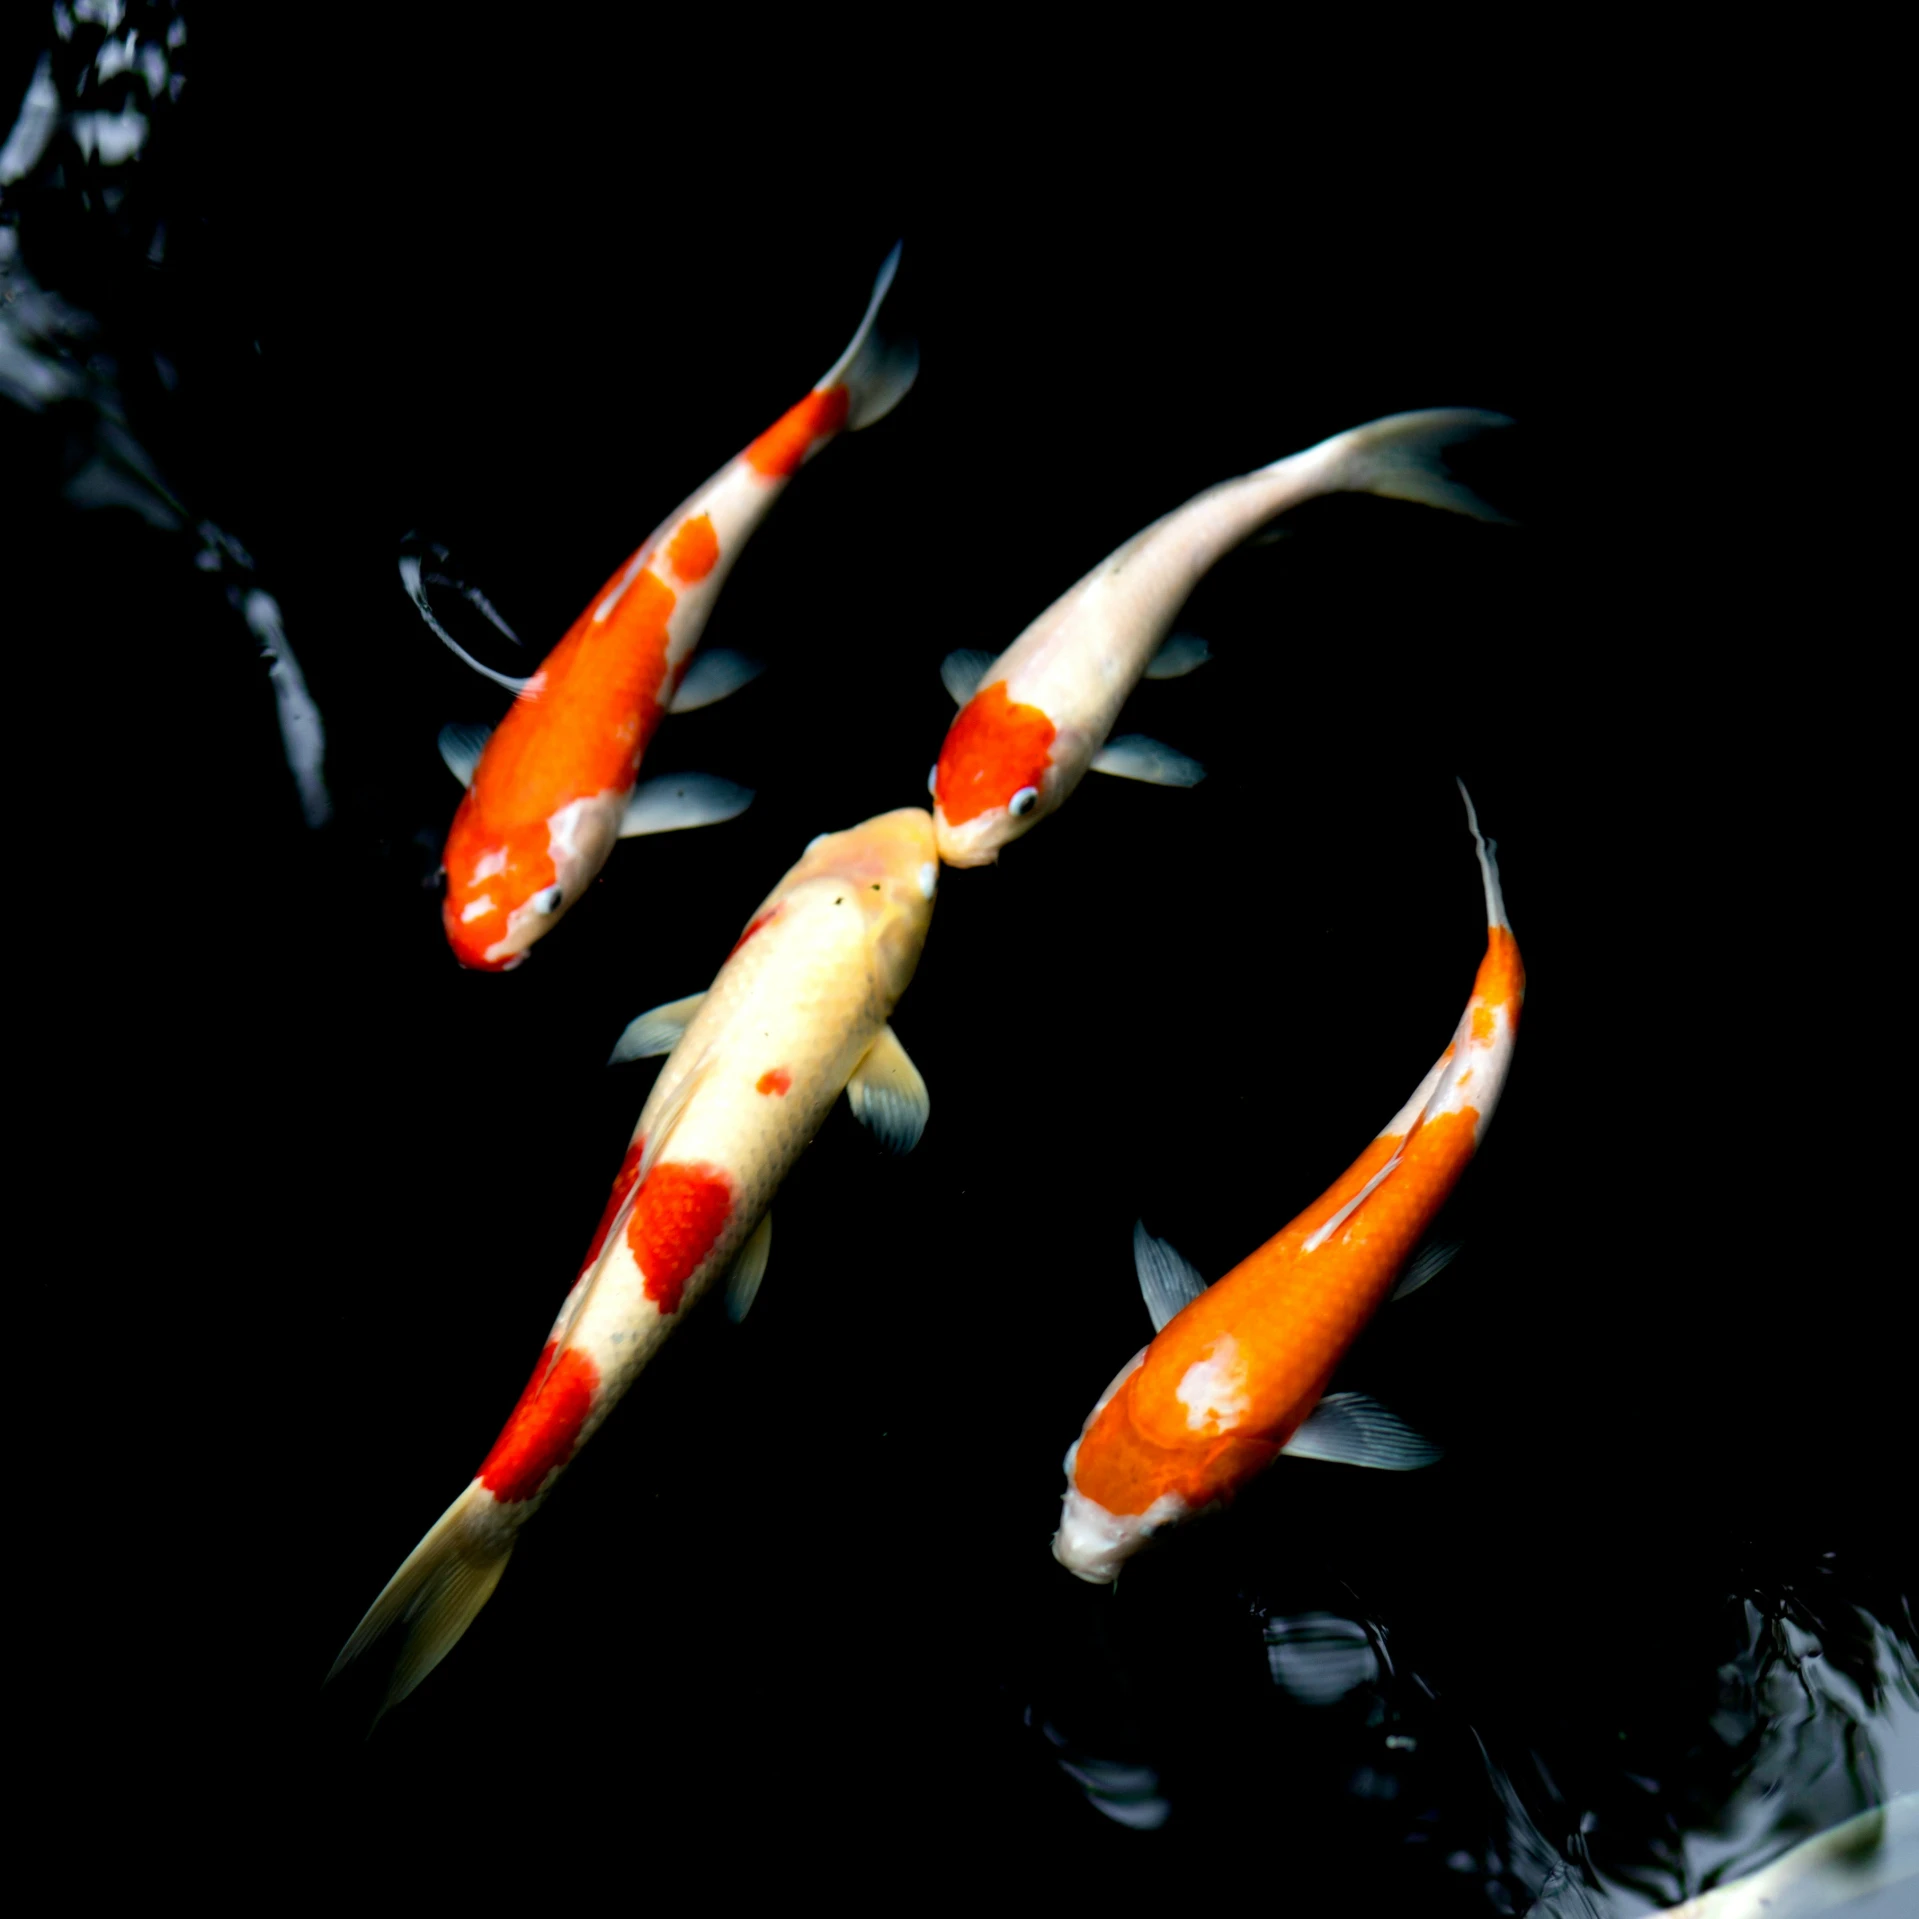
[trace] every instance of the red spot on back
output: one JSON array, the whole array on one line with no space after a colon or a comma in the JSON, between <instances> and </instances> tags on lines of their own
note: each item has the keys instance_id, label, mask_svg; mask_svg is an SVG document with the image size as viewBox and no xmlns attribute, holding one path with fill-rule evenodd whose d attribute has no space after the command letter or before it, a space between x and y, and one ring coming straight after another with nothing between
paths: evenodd
<instances>
[{"instance_id":1,"label":"red spot on back","mask_svg":"<svg viewBox=\"0 0 1919 1919\"><path fill-rule=\"evenodd\" d=\"M645 1292L665 1315L678 1311L685 1285L704 1261L724 1227L732 1209L732 1183L720 1168L700 1163L662 1163L655 1166L641 1188L626 1227L627 1242L640 1269Z\"/></svg>"},{"instance_id":2,"label":"red spot on back","mask_svg":"<svg viewBox=\"0 0 1919 1919\"><path fill-rule=\"evenodd\" d=\"M763 1095L785 1095L791 1087L791 1075L784 1067L769 1070L756 1081L756 1090Z\"/></svg>"},{"instance_id":3,"label":"red spot on back","mask_svg":"<svg viewBox=\"0 0 1919 1919\"><path fill-rule=\"evenodd\" d=\"M709 515L702 514L686 521L677 531L667 549L667 556L676 574L686 583L698 582L708 575L719 558L719 543Z\"/></svg>"},{"instance_id":4,"label":"red spot on back","mask_svg":"<svg viewBox=\"0 0 1919 1919\"><path fill-rule=\"evenodd\" d=\"M955 719L940 753L935 780L935 796L948 825L960 825L995 807L1005 807L1023 787L1039 785L1051 760L1049 750L1058 730L1041 708L1009 701L1005 681L997 681L978 692Z\"/></svg>"},{"instance_id":5,"label":"red spot on back","mask_svg":"<svg viewBox=\"0 0 1919 1919\"><path fill-rule=\"evenodd\" d=\"M594 1236L580 1270L582 1275L598 1260L616 1217L638 1175L638 1167L644 1151L644 1135L634 1139L625 1154Z\"/></svg>"},{"instance_id":6,"label":"red spot on back","mask_svg":"<svg viewBox=\"0 0 1919 1919\"><path fill-rule=\"evenodd\" d=\"M850 397L842 384L811 392L747 447L745 457L756 470L770 478L788 478L796 471L815 442L839 431L847 418Z\"/></svg>"},{"instance_id":7,"label":"red spot on back","mask_svg":"<svg viewBox=\"0 0 1919 1919\"><path fill-rule=\"evenodd\" d=\"M478 1477L499 1500L509 1503L529 1499L538 1492L549 1474L570 1460L599 1383L598 1369L586 1355L572 1348L558 1353L549 1341L508 1422L480 1468Z\"/></svg>"},{"instance_id":8,"label":"red spot on back","mask_svg":"<svg viewBox=\"0 0 1919 1919\"><path fill-rule=\"evenodd\" d=\"M776 906L768 911L755 917L748 925L727 955L728 960L738 952L765 926L778 916L781 910L781 906Z\"/></svg>"}]
</instances>

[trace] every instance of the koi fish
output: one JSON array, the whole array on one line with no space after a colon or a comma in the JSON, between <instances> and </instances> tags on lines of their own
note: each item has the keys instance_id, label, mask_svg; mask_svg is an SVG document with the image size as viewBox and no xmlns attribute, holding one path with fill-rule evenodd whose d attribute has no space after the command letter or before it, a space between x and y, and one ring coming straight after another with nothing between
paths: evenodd
<instances>
[{"instance_id":1,"label":"koi fish","mask_svg":"<svg viewBox=\"0 0 1919 1919\"><path fill-rule=\"evenodd\" d=\"M515 689L519 697L496 729L443 728L441 757L468 788L445 842L444 926L454 954L464 966L493 972L511 969L581 896L619 838L729 820L751 803L750 790L705 775L687 775L636 785L640 761L663 716L715 702L751 678L758 667L730 653L692 660L718 592L739 552L802 464L840 432L860 429L884 417L911 387L918 351L887 338L877 323L899 261L897 245L879 273L865 316L847 349L810 392L683 503L612 576L529 680L514 682L478 664L443 630L426 601L417 556L402 559L402 576L430 626L471 664Z\"/></svg>"},{"instance_id":2,"label":"koi fish","mask_svg":"<svg viewBox=\"0 0 1919 1919\"><path fill-rule=\"evenodd\" d=\"M1181 678L1209 657L1204 640L1168 632L1199 580L1218 560L1268 522L1306 500L1337 492L1361 492L1432 505L1491 521L1511 523L1450 473L1442 457L1452 448L1513 422L1498 414L1454 409L1395 415L1358 427L1201 493L1134 536L1062 596L997 657L964 648L948 655L940 672L959 708L929 779L942 860L961 867L987 864L1061 804L1089 770L1166 785L1190 787L1205 776L1200 763L1142 734L1108 738L1126 698L1141 678Z\"/></svg>"},{"instance_id":3,"label":"koi fish","mask_svg":"<svg viewBox=\"0 0 1919 1919\"><path fill-rule=\"evenodd\" d=\"M1489 926L1488 947L1454 1037L1412 1096L1341 1178L1287 1226L1211 1287L1169 1246L1135 1227L1138 1277L1158 1334L1105 1389L1064 1461L1068 1484L1054 1555L1077 1576L1097 1584L1115 1579L1121 1563L1162 1528L1225 1502L1283 1453L1402 1470L1431 1463L1438 1451L1365 1395L1324 1391L1342 1356L1380 1305L1425 1283L1455 1249L1415 1250L1482 1140L1508 1073L1524 991L1524 967L1503 907L1492 843L1481 838L1469 795L1465 801L1482 873Z\"/></svg>"},{"instance_id":4,"label":"koi fish","mask_svg":"<svg viewBox=\"0 0 1919 1919\"><path fill-rule=\"evenodd\" d=\"M622 1034L614 1060L668 1055L630 1142L583 1266L558 1314L525 1391L473 1479L402 1565L346 1643L330 1678L395 1625L406 1628L382 1712L410 1693L459 1640L494 1590L523 1526L669 1333L724 1274L731 1317L744 1318L767 1269L774 1193L843 1090L854 1112L885 1144L902 1153L916 1145L930 1112L926 1086L887 1021L917 966L934 905L938 866L929 813L906 808L815 839L754 914L708 991L645 1013Z\"/></svg>"}]
</instances>

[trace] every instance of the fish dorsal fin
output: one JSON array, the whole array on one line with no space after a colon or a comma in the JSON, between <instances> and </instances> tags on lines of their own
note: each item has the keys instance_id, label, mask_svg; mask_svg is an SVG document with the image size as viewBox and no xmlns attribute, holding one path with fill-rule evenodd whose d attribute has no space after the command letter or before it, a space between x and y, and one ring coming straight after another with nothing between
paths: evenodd
<instances>
[{"instance_id":1,"label":"fish dorsal fin","mask_svg":"<svg viewBox=\"0 0 1919 1919\"><path fill-rule=\"evenodd\" d=\"M1376 1401L1361 1393L1344 1392L1325 1395L1282 1449L1291 1456L1396 1471L1415 1470L1442 1458L1442 1449L1418 1433Z\"/></svg>"},{"instance_id":2,"label":"fish dorsal fin","mask_svg":"<svg viewBox=\"0 0 1919 1919\"><path fill-rule=\"evenodd\" d=\"M662 1004L637 1017L624 1029L609 1058L609 1065L669 1054L677 1045L705 1001L705 991L679 1000Z\"/></svg>"},{"instance_id":3,"label":"fish dorsal fin","mask_svg":"<svg viewBox=\"0 0 1919 1919\"><path fill-rule=\"evenodd\" d=\"M667 709L672 714L683 714L719 702L755 679L764 671L764 663L728 649L706 649L697 653L681 678Z\"/></svg>"},{"instance_id":4,"label":"fish dorsal fin","mask_svg":"<svg viewBox=\"0 0 1919 1919\"><path fill-rule=\"evenodd\" d=\"M746 810L755 796L753 790L719 777L701 773L679 773L640 783L629 795L619 830L619 837L635 837L728 821Z\"/></svg>"},{"instance_id":5,"label":"fish dorsal fin","mask_svg":"<svg viewBox=\"0 0 1919 1919\"><path fill-rule=\"evenodd\" d=\"M742 1322L751 1308L765 1274L770 1252L771 1215L769 1210L761 1219L735 1258L726 1282L725 1303L728 1318L735 1324Z\"/></svg>"},{"instance_id":6,"label":"fish dorsal fin","mask_svg":"<svg viewBox=\"0 0 1919 1919\"><path fill-rule=\"evenodd\" d=\"M458 642L435 615L428 598L420 553L403 552L398 564L402 582L428 628L469 667L491 681L516 694L523 693L530 683L529 679L505 674L483 663ZM487 620L516 647L523 643L478 590L448 580ZM447 559L445 548L434 547L427 550L438 561Z\"/></svg>"},{"instance_id":7,"label":"fish dorsal fin","mask_svg":"<svg viewBox=\"0 0 1919 1919\"><path fill-rule=\"evenodd\" d=\"M1433 1238L1426 1241L1415 1252L1390 1298L1396 1300L1404 1298L1415 1292L1447 1267L1460 1254L1461 1240Z\"/></svg>"},{"instance_id":8,"label":"fish dorsal fin","mask_svg":"<svg viewBox=\"0 0 1919 1919\"><path fill-rule=\"evenodd\" d=\"M714 1066L714 1049L710 1043L647 1122L646 1143L628 1199L630 1205L661 1156L703 1082Z\"/></svg>"},{"instance_id":9,"label":"fish dorsal fin","mask_svg":"<svg viewBox=\"0 0 1919 1919\"><path fill-rule=\"evenodd\" d=\"M1146 735L1132 734L1110 738L1091 760L1091 769L1106 774L1161 785L1190 788L1205 778L1205 769L1201 763Z\"/></svg>"},{"instance_id":10,"label":"fish dorsal fin","mask_svg":"<svg viewBox=\"0 0 1919 1919\"><path fill-rule=\"evenodd\" d=\"M957 706L964 707L974 696L998 656L978 649L956 649L948 654L941 663L940 675L944 688Z\"/></svg>"},{"instance_id":11,"label":"fish dorsal fin","mask_svg":"<svg viewBox=\"0 0 1919 1919\"><path fill-rule=\"evenodd\" d=\"M440 729L437 742L441 760L464 788L471 785L477 765L493 729L489 726L455 723L449 723Z\"/></svg>"},{"instance_id":12,"label":"fish dorsal fin","mask_svg":"<svg viewBox=\"0 0 1919 1919\"><path fill-rule=\"evenodd\" d=\"M889 1025L883 1027L849 1079L845 1090L855 1116L889 1149L898 1153L910 1152L919 1141L930 1115L930 1098L923 1078Z\"/></svg>"},{"instance_id":13,"label":"fish dorsal fin","mask_svg":"<svg viewBox=\"0 0 1919 1919\"><path fill-rule=\"evenodd\" d=\"M1167 639L1145 669L1144 678L1151 680L1165 680L1186 676L1210 658L1210 646L1205 639L1190 633L1176 633Z\"/></svg>"},{"instance_id":14,"label":"fish dorsal fin","mask_svg":"<svg viewBox=\"0 0 1919 1919\"><path fill-rule=\"evenodd\" d=\"M1162 1330L1181 1311L1199 1297L1207 1285L1199 1271L1168 1242L1150 1235L1141 1221L1136 1221L1134 1232L1134 1257L1139 1286L1156 1333Z\"/></svg>"}]
</instances>

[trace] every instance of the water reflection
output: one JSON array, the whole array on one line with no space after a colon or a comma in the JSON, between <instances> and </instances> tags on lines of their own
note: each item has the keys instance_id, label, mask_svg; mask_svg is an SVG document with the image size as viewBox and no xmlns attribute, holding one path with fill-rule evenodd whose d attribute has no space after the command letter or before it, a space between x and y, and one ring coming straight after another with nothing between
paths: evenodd
<instances>
[{"instance_id":1,"label":"water reflection","mask_svg":"<svg viewBox=\"0 0 1919 1919\"><path fill-rule=\"evenodd\" d=\"M1282 1808L1288 1829L1326 1828L1316 1843L1393 1848L1361 1875L1380 1897L1388 1886L1425 1911L1539 1912L1557 1919L1601 1919L1659 1911L1756 1872L1804 1842L1886 1802L1891 1794L1881 1749L1919 1738L1919 1658L1909 1604L1894 1582L1822 1554L1733 1596L1681 1591L1612 1628L1614 1644L1570 1646L1563 1667L1495 1697L1469 1668L1451 1669L1449 1633L1413 1617L1394 1627L1349 1602L1283 1610L1242 1589L1235 1604L1180 1581L1186 1626L1176 1650L1166 1643L1172 1594L1136 1589L1078 1622L1097 1670L1081 1674L1076 1702L1028 1712L1057 1764L1105 1818L1213 1844L1228 1821L1208 1745L1263 1753L1239 1792ZM1868 1882L1802 1863L1792 1869L1799 1899L1850 1897ZM1395 1658L1396 1637L1418 1652Z\"/></svg>"}]
</instances>

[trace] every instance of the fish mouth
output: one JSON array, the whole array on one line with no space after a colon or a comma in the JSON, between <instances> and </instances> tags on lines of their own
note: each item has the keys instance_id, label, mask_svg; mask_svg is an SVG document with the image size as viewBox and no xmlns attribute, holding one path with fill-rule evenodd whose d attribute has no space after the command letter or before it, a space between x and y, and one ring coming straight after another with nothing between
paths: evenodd
<instances>
[{"instance_id":1,"label":"fish mouth","mask_svg":"<svg viewBox=\"0 0 1919 1919\"><path fill-rule=\"evenodd\" d=\"M1126 1560L1146 1545L1157 1532L1186 1515L1186 1504L1174 1493L1161 1494L1143 1513L1115 1515L1071 1485L1064 1496L1061 1522L1052 1542L1053 1555L1059 1563L1081 1580L1098 1585L1112 1584Z\"/></svg>"}]
</instances>

